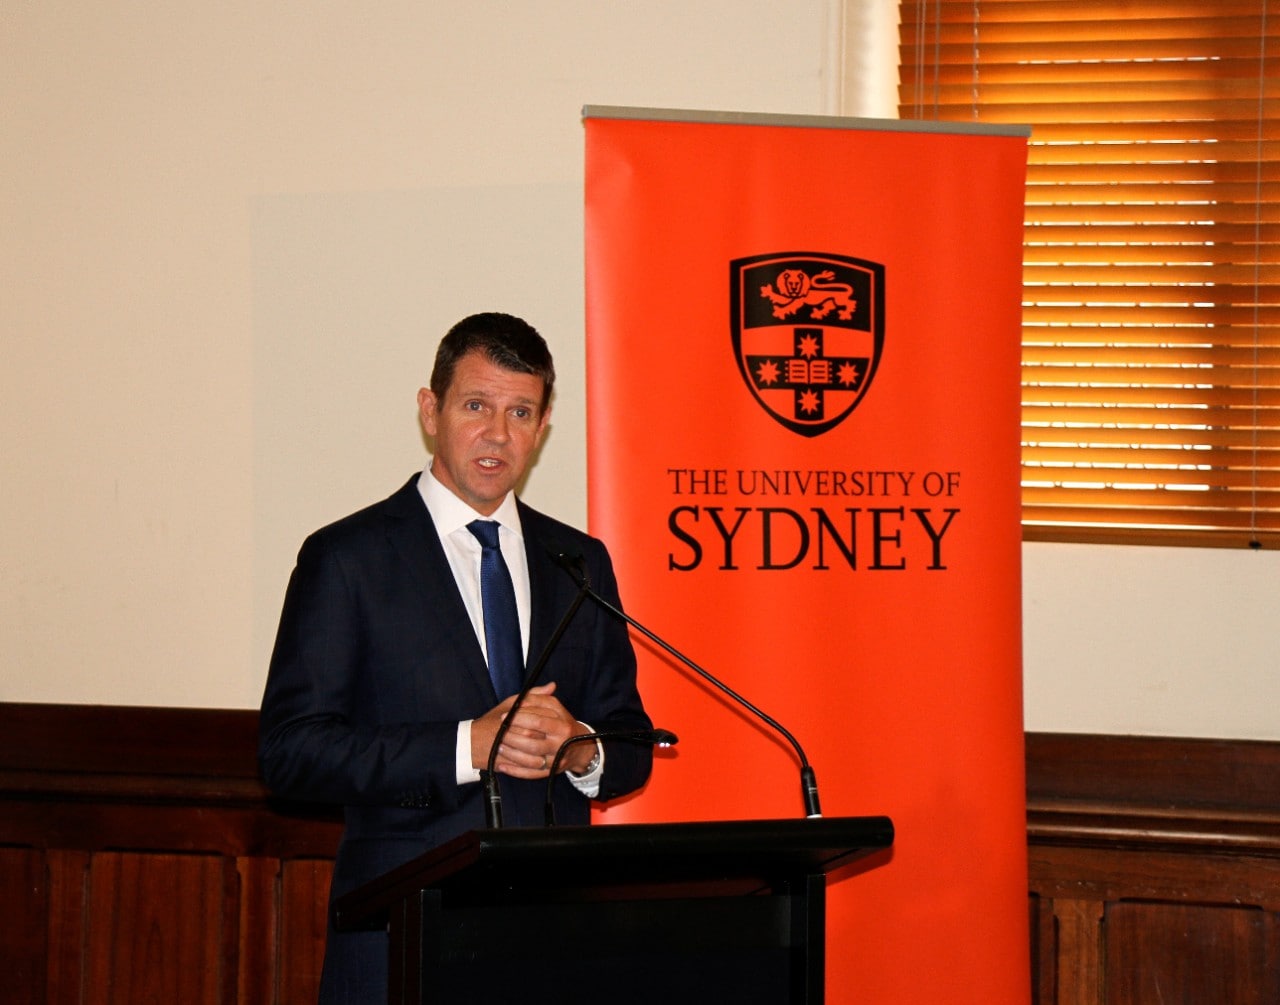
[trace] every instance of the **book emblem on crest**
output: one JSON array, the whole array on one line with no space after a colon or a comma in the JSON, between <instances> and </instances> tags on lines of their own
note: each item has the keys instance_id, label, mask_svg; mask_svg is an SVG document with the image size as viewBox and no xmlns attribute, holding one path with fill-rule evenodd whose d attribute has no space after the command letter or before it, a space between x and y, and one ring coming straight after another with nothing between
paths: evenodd
<instances>
[{"instance_id":1,"label":"book emblem on crest","mask_svg":"<svg viewBox=\"0 0 1280 1005\"><path fill-rule=\"evenodd\" d=\"M884 265L831 253L770 253L731 261L731 335L740 373L757 402L779 423L796 433L812 437L828 432L850 415L865 395L877 369L883 345Z\"/></svg>"}]
</instances>

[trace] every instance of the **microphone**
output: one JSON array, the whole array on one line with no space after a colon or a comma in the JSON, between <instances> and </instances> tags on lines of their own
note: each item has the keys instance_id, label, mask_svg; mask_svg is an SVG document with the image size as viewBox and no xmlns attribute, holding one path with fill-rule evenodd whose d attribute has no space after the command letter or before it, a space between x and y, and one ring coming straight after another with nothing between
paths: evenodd
<instances>
[{"instance_id":1,"label":"microphone","mask_svg":"<svg viewBox=\"0 0 1280 1005\"><path fill-rule=\"evenodd\" d=\"M545 822L547 826L555 825L553 800L554 782L559 772L561 763L569 748L578 743L591 741L618 740L649 744L664 748L672 747L678 743L678 737L673 733L664 729L618 729L582 734L568 738L560 745L553 760L547 782L545 801Z\"/></svg>"},{"instance_id":2,"label":"microphone","mask_svg":"<svg viewBox=\"0 0 1280 1005\"><path fill-rule=\"evenodd\" d=\"M580 596L585 595L635 629L678 661L771 727L792 746L800 763L801 792L807 819L822 817L816 776L800 744L788 730L729 686L629 615L597 593L590 585L581 555L561 554L554 556L558 565L567 572L579 587Z\"/></svg>"},{"instance_id":3,"label":"microphone","mask_svg":"<svg viewBox=\"0 0 1280 1005\"><path fill-rule=\"evenodd\" d=\"M489 828L496 829L502 826L501 798L495 767L498 751L508 731L516 713L540 678L553 651L590 591L589 582L584 572L578 582L579 590L535 662L497 731L491 745L485 770L480 771L485 800L486 823Z\"/></svg>"}]
</instances>

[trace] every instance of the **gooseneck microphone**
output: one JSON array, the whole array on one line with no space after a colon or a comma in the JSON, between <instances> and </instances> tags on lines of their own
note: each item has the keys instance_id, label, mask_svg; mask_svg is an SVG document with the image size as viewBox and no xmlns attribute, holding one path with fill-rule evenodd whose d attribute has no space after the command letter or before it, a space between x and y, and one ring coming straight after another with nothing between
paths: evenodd
<instances>
[{"instance_id":1,"label":"gooseneck microphone","mask_svg":"<svg viewBox=\"0 0 1280 1005\"><path fill-rule=\"evenodd\" d=\"M556 563L570 575L579 587L580 595L588 596L599 605L621 619L682 664L764 722L785 739L794 750L800 763L801 790L806 818L822 817L815 773L798 741L787 729L730 687L618 607L599 595L591 586L585 571L582 557L562 553L554 556Z\"/></svg>"},{"instance_id":2,"label":"gooseneck microphone","mask_svg":"<svg viewBox=\"0 0 1280 1005\"><path fill-rule=\"evenodd\" d=\"M500 828L502 824L501 797L495 767L499 749L508 731L516 713L540 678L553 651L578 610L591 591L585 572L580 578L578 592L528 673L508 712L499 726L490 748L486 768L480 771L485 800L486 823L489 828Z\"/></svg>"},{"instance_id":3,"label":"gooseneck microphone","mask_svg":"<svg viewBox=\"0 0 1280 1005\"><path fill-rule=\"evenodd\" d=\"M555 824L553 798L555 779L559 773L562 760L570 748L579 743L609 740L617 740L648 744L665 748L672 747L678 743L678 737L670 731L662 729L618 729L587 733L567 738L559 747L552 762L547 782L545 800L545 822L548 827Z\"/></svg>"}]
</instances>

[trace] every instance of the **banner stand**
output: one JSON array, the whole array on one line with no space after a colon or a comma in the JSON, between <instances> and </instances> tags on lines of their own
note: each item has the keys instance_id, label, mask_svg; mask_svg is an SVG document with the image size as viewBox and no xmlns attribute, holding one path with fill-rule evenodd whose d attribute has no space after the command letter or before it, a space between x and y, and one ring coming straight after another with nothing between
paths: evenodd
<instances>
[{"instance_id":1,"label":"banner stand","mask_svg":"<svg viewBox=\"0 0 1280 1005\"><path fill-rule=\"evenodd\" d=\"M1022 233L1027 129L1021 127L593 107L585 109L589 522L612 551L626 609L786 726L805 745L829 816L884 814L895 820L897 841L886 865L828 890L827 989L831 1002L1025 1003L1030 993L1021 678L1019 394ZM654 721L680 734L676 756L661 759L645 792L598 814L601 822L737 820L801 816L794 754L784 744L640 637L640 684Z\"/></svg>"}]
</instances>

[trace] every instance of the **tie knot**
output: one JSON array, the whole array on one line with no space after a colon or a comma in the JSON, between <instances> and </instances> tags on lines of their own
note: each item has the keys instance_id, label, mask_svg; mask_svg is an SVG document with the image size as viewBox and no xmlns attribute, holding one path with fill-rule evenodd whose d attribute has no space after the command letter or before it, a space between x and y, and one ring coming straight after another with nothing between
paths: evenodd
<instances>
[{"instance_id":1,"label":"tie knot","mask_svg":"<svg viewBox=\"0 0 1280 1005\"><path fill-rule=\"evenodd\" d=\"M479 541L484 549L494 549L499 547L499 522L491 520L474 520L467 525L468 529Z\"/></svg>"}]
</instances>

